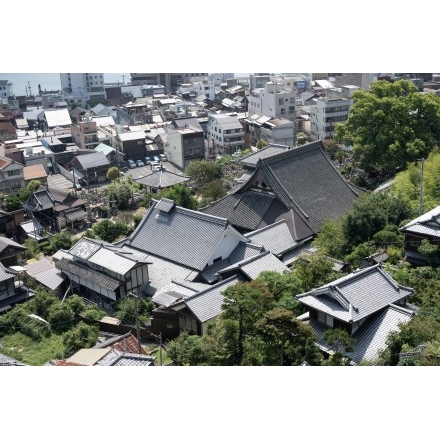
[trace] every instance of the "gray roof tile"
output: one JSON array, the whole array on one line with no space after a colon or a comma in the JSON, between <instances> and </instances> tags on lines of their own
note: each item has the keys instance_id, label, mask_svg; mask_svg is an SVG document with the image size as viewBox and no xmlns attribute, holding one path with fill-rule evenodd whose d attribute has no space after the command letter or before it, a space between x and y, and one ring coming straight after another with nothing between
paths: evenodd
<instances>
[{"instance_id":1,"label":"gray roof tile","mask_svg":"<svg viewBox=\"0 0 440 440\"><path fill-rule=\"evenodd\" d=\"M128 241L131 246L157 256L162 257L197 270L202 270L206 265L223 238L229 224L227 219L176 206L166 212L160 209L160 203L154 202Z\"/></svg>"},{"instance_id":2,"label":"gray roof tile","mask_svg":"<svg viewBox=\"0 0 440 440\"><path fill-rule=\"evenodd\" d=\"M392 278L385 270L378 265L357 271L338 279L319 288L296 296L298 301L309 307L323 312L345 322L355 322L367 317L393 303L406 297L412 293L413 289L399 285Z\"/></svg>"}]
</instances>

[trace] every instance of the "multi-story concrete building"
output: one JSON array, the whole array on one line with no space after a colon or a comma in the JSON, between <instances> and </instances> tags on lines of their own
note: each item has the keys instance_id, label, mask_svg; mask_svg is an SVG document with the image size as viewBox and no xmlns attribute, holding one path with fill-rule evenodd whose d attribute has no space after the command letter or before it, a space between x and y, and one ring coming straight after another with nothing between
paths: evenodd
<instances>
[{"instance_id":1,"label":"multi-story concrete building","mask_svg":"<svg viewBox=\"0 0 440 440\"><path fill-rule=\"evenodd\" d=\"M349 110L353 102L352 100L345 98L333 98L321 97L316 100L317 104L311 108L311 112L310 116L311 122L311 137L315 140L330 138L335 130L336 123L341 123L347 120L348 116Z\"/></svg>"},{"instance_id":2,"label":"multi-story concrete building","mask_svg":"<svg viewBox=\"0 0 440 440\"><path fill-rule=\"evenodd\" d=\"M76 125L72 125L71 128L72 139L77 146L82 149L94 149L101 142L98 136L97 123L88 117L78 116Z\"/></svg>"},{"instance_id":3,"label":"multi-story concrete building","mask_svg":"<svg viewBox=\"0 0 440 440\"><path fill-rule=\"evenodd\" d=\"M90 100L94 98L105 98L106 94L104 86L104 73L60 73L61 88L64 94L64 99L69 103L77 102L85 105Z\"/></svg>"},{"instance_id":4,"label":"multi-story concrete building","mask_svg":"<svg viewBox=\"0 0 440 440\"><path fill-rule=\"evenodd\" d=\"M237 116L232 116L225 114L211 114L208 116L207 129L207 133L208 141L212 141L212 150L221 154L232 154L239 150L243 150L245 142L244 137L244 128Z\"/></svg>"},{"instance_id":5,"label":"multi-story concrete building","mask_svg":"<svg viewBox=\"0 0 440 440\"><path fill-rule=\"evenodd\" d=\"M268 82L263 88L253 89L248 97L249 102L248 107L249 116L256 115L265 116L269 116L273 118L283 118L292 121L296 121L296 114L295 110L296 94L294 91L283 88L283 83L278 83Z\"/></svg>"},{"instance_id":6,"label":"multi-story concrete building","mask_svg":"<svg viewBox=\"0 0 440 440\"><path fill-rule=\"evenodd\" d=\"M269 73L255 73L249 75L249 86L250 90L262 88L264 88L266 84L267 83L271 81L271 77Z\"/></svg>"},{"instance_id":7,"label":"multi-story concrete building","mask_svg":"<svg viewBox=\"0 0 440 440\"><path fill-rule=\"evenodd\" d=\"M205 152L204 131L196 118L184 118L174 119L172 124L164 127L167 135L167 142L164 148L164 153L169 161L179 168L183 170L193 161L199 161L205 159Z\"/></svg>"},{"instance_id":8,"label":"multi-story concrete building","mask_svg":"<svg viewBox=\"0 0 440 440\"><path fill-rule=\"evenodd\" d=\"M341 75L336 76L335 81L335 86L339 87L347 85L353 85L365 90L369 90L370 85L373 81L377 80L378 74L376 73L341 73Z\"/></svg>"},{"instance_id":9,"label":"multi-story concrete building","mask_svg":"<svg viewBox=\"0 0 440 440\"><path fill-rule=\"evenodd\" d=\"M0 98L8 98L9 96L13 96L13 85L10 81L6 80L0 80Z\"/></svg>"},{"instance_id":10,"label":"multi-story concrete building","mask_svg":"<svg viewBox=\"0 0 440 440\"><path fill-rule=\"evenodd\" d=\"M187 83L191 82L193 78L208 78L209 74L207 73L130 73L131 79L131 83L134 85L155 85L159 84L165 86L165 94L171 94L176 92L181 84Z\"/></svg>"}]
</instances>

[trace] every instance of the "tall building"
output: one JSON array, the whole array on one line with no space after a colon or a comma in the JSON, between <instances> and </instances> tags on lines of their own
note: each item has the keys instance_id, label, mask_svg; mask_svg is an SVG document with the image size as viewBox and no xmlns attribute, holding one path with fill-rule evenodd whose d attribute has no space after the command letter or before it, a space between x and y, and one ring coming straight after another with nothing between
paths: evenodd
<instances>
[{"instance_id":1,"label":"tall building","mask_svg":"<svg viewBox=\"0 0 440 440\"><path fill-rule=\"evenodd\" d=\"M70 103L76 102L84 104L85 106L86 102L94 98L105 98L104 77L104 73L60 73L61 88L64 93L66 101Z\"/></svg>"},{"instance_id":2,"label":"tall building","mask_svg":"<svg viewBox=\"0 0 440 440\"><path fill-rule=\"evenodd\" d=\"M131 79L131 83L134 85L165 85L165 94L172 94L177 92L181 84L192 82L193 80L202 81L209 78L209 73L130 73Z\"/></svg>"},{"instance_id":3,"label":"tall building","mask_svg":"<svg viewBox=\"0 0 440 440\"><path fill-rule=\"evenodd\" d=\"M295 104L296 100L296 92L284 88L282 83L267 82L263 88L253 89L248 97L249 102L248 107L249 117L253 115L267 116L275 118L283 118L295 122L296 120Z\"/></svg>"},{"instance_id":4,"label":"tall building","mask_svg":"<svg viewBox=\"0 0 440 440\"><path fill-rule=\"evenodd\" d=\"M335 86L339 87L347 85L353 85L365 90L369 90L370 86L372 82L377 80L378 74L376 73L342 73L335 77Z\"/></svg>"}]
</instances>

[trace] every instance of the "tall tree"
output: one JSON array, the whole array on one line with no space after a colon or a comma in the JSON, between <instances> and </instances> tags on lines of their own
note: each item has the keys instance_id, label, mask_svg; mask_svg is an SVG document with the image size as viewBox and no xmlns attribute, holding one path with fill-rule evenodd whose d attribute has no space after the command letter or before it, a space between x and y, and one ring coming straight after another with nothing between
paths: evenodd
<instances>
[{"instance_id":1,"label":"tall tree","mask_svg":"<svg viewBox=\"0 0 440 440\"><path fill-rule=\"evenodd\" d=\"M336 125L334 138L352 146L355 159L359 161L361 168L368 171L381 170L392 172L399 167L406 167L408 162L413 162L421 158L426 158L434 146L438 145L440 140L440 98L434 94L420 94L417 89L410 81L401 80L394 83L383 81L377 81L372 83L369 91L359 90L352 94L353 104L350 109L347 121Z\"/></svg>"},{"instance_id":2,"label":"tall tree","mask_svg":"<svg viewBox=\"0 0 440 440\"><path fill-rule=\"evenodd\" d=\"M241 364L244 352L244 342L246 337L254 332L254 321L264 314L273 305L273 295L261 280L257 279L249 282L241 282L229 287L223 292L224 300L222 307L223 311L221 315L222 319L235 321L236 325L237 336L236 339L237 342L235 354L235 361L237 365Z\"/></svg>"}]
</instances>

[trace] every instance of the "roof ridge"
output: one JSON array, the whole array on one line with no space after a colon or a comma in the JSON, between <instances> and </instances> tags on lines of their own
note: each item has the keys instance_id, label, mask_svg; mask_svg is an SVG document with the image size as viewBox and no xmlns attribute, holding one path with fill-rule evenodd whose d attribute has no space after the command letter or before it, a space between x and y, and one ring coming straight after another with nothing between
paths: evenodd
<instances>
[{"instance_id":1,"label":"roof ridge","mask_svg":"<svg viewBox=\"0 0 440 440\"><path fill-rule=\"evenodd\" d=\"M233 276L228 278L208 287L208 288L198 292L191 296L187 298L182 298L183 302L187 303L187 301L192 300L199 297L200 296L221 286L235 280L240 281L240 279L237 274Z\"/></svg>"},{"instance_id":2,"label":"roof ridge","mask_svg":"<svg viewBox=\"0 0 440 440\"><path fill-rule=\"evenodd\" d=\"M254 230L244 234L243 235L247 237L250 237L259 233L275 227L278 226L283 223L287 224L286 223L285 219L281 219L271 224L259 229Z\"/></svg>"}]
</instances>

